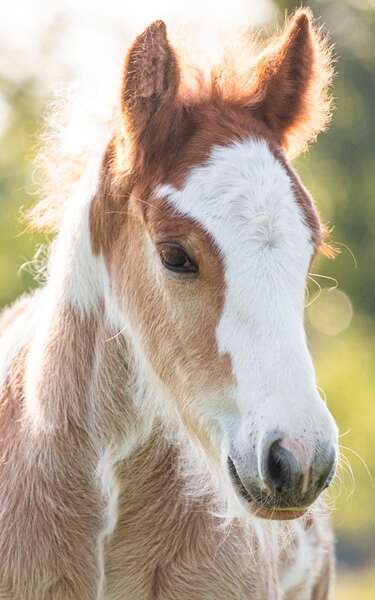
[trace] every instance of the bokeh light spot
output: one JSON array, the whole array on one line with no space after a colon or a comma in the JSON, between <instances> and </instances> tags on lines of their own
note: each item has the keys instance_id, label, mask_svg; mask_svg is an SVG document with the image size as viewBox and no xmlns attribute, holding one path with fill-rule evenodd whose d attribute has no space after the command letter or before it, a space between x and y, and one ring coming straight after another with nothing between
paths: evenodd
<instances>
[{"instance_id":1,"label":"bokeh light spot","mask_svg":"<svg viewBox=\"0 0 375 600\"><path fill-rule=\"evenodd\" d=\"M345 330L350 325L353 315L353 309L351 301L347 295L343 291L335 289L331 290L322 290L321 295L308 307L308 317L310 322L315 329L324 334L334 336Z\"/></svg>"}]
</instances>

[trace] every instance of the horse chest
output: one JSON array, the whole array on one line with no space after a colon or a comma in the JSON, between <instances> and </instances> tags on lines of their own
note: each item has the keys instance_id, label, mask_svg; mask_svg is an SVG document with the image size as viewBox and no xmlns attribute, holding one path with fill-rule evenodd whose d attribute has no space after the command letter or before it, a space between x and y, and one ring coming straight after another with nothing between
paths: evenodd
<instances>
[{"instance_id":1,"label":"horse chest","mask_svg":"<svg viewBox=\"0 0 375 600\"><path fill-rule=\"evenodd\" d=\"M295 588L303 584L310 564L316 558L314 548L304 534L302 526L296 535L299 544L291 544L282 555L273 530L243 530L238 523L220 528L209 513L204 514L198 503L188 511L180 507L178 493L173 496L170 490L163 485L164 481L155 482L154 497L142 494L145 482L124 484L129 474L129 467L124 466L119 472L116 479L112 476L108 501L108 527L103 544L103 566L105 570L103 582L103 600L167 600L213 600L280 600L288 598ZM306 585L303 591L309 594L312 586Z\"/></svg>"}]
</instances>

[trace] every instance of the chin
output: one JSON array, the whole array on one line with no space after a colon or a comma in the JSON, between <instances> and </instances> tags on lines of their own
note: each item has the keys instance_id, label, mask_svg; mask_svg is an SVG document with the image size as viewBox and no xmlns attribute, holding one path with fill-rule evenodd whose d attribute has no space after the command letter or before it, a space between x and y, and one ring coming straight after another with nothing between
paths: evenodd
<instances>
[{"instance_id":1,"label":"chin","mask_svg":"<svg viewBox=\"0 0 375 600\"><path fill-rule=\"evenodd\" d=\"M237 490L233 488L232 497L229 503L230 507L230 512L234 515L232 516L247 520L256 518L260 520L279 521L289 521L298 519L306 515L310 507L273 508L269 506L264 506L252 499L244 498Z\"/></svg>"},{"instance_id":2,"label":"chin","mask_svg":"<svg viewBox=\"0 0 375 600\"><path fill-rule=\"evenodd\" d=\"M308 508L284 508L280 509L274 508L274 509L267 507L262 506L253 501L247 501L246 503L247 509L250 513L257 517L261 519L277 521L294 520L299 518L306 514Z\"/></svg>"}]
</instances>

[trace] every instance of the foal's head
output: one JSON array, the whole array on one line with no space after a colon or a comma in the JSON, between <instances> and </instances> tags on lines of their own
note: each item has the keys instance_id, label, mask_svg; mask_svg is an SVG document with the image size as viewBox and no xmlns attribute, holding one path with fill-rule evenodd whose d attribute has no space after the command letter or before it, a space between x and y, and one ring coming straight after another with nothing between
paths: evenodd
<instances>
[{"instance_id":1,"label":"foal's head","mask_svg":"<svg viewBox=\"0 0 375 600\"><path fill-rule=\"evenodd\" d=\"M200 81L192 92L180 83L179 64L162 22L153 23L136 39L127 56L121 95L121 126L108 149L103 168L102 185L90 211L93 250L105 256L114 296L137 350L163 387L187 430L201 442L201 451L213 454L222 466L223 480L242 505L264 517L289 518L301 515L333 478L337 455L337 428L317 390L313 367L305 339L303 320L306 279L310 263L323 244L320 223L313 202L286 159L283 149L306 145L323 127L330 111L326 88L330 73L327 48L312 25L309 12L299 11L287 24L283 32L259 55L257 64L243 77L228 68L214 73L209 84Z\"/></svg>"}]
</instances>

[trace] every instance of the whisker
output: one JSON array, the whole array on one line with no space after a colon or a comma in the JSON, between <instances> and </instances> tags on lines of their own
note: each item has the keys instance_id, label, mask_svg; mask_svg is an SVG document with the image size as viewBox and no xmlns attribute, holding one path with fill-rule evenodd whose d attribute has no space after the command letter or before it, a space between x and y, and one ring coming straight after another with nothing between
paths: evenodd
<instances>
[{"instance_id":1,"label":"whisker","mask_svg":"<svg viewBox=\"0 0 375 600\"><path fill-rule=\"evenodd\" d=\"M349 429L342 433L340 433L338 437L340 438L344 437L349 434L351 433L351 429L349 427Z\"/></svg>"},{"instance_id":2,"label":"whisker","mask_svg":"<svg viewBox=\"0 0 375 600\"><path fill-rule=\"evenodd\" d=\"M322 292L322 289L319 283L309 274L308 275L308 279L310 279L317 287L318 288L318 292L314 295L313 295L311 300L306 304L305 303L305 308L307 308L314 302L319 298Z\"/></svg>"},{"instance_id":3,"label":"whisker","mask_svg":"<svg viewBox=\"0 0 375 600\"><path fill-rule=\"evenodd\" d=\"M341 455L341 465L343 469L343 472L348 474L350 477L352 484L351 490L350 491L348 495L348 499L349 498L354 494L356 487L356 482L353 469L351 464L349 460L345 455Z\"/></svg>"},{"instance_id":4,"label":"whisker","mask_svg":"<svg viewBox=\"0 0 375 600\"><path fill-rule=\"evenodd\" d=\"M366 472L373 488L375 488L375 483L371 472L369 467L363 457L356 451L349 447L339 444L339 447L350 452L360 461Z\"/></svg>"},{"instance_id":5,"label":"whisker","mask_svg":"<svg viewBox=\"0 0 375 600\"><path fill-rule=\"evenodd\" d=\"M310 278L314 281L312 277L312 276L324 279L330 281L331 281L335 284L334 285L328 288L324 288L328 290L328 291L332 291L338 288L339 284L337 279L333 277L315 273L309 273L308 276Z\"/></svg>"},{"instance_id":6,"label":"whisker","mask_svg":"<svg viewBox=\"0 0 375 600\"><path fill-rule=\"evenodd\" d=\"M358 267L358 262L354 254L354 253L348 245L344 243L335 241L334 244L335 245L340 246L346 249L352 258L353 259L354 267L356 270Z\"/></svg>"},{"instance_id":7,"label":"whisker","mask_svg":"<svg viewBox=\"0 0 375 600\"><path fill-rule=\"evenodd\" d=\"M324 389L322 388L318 385L317 384L317 388L323 398L323 402L324 401L326 405L327 403L327 395Z\"/></svg>"}]
</instances>

